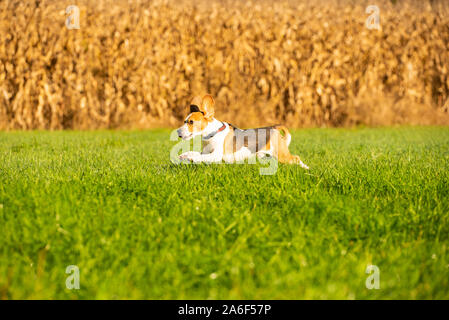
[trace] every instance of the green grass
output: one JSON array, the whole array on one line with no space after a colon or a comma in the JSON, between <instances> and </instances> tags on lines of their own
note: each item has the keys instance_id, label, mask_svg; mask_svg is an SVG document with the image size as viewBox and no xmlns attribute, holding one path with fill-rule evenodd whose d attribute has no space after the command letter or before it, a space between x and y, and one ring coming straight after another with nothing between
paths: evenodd
<instances>
[{"instance_id":1,"label":"green grass","mask_svg":"<svg viewBox=\"0 0 449 320\"><path fill-rule=\"evenodd\" d=\"M176 142L169 141L169 130L120 132L0 132L0 299L59 299L126 299L131 298L166 299L386 299L449 298L449 128L427 127L369 129L315 129L294 131L291 147L312 169L308 172L297 166L280 165L275 176L259 175L259 165L174 165L169 162L169 151ZM380 290L367 290L365 268L372 263L380 268ZM78 265L80 272L80 290L68 290L65 286L67 265Z\"/></svg>"}]
</instances>

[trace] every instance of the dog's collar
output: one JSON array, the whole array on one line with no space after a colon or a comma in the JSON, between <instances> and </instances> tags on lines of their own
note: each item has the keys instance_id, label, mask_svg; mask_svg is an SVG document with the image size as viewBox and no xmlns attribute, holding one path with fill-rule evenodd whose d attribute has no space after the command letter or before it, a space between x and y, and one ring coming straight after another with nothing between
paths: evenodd
<instances>
[{"instance_id":1,"label":"dog's collar","mask_svg":"<svg viewBox=\"0 0 449 320\"><path fill-rule=\"evenodd\" d=\"M222 125L219 129L204 137L203 136L203 140L207 140L210 139L218 133L226 129L226 127L225 123L221 122L222 124Z\"/></svg>"}]
</instances>

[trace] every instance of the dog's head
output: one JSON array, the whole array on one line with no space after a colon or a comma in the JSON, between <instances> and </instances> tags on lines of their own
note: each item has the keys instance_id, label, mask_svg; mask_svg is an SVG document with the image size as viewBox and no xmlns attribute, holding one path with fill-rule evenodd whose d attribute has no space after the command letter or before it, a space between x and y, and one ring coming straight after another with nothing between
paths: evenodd
<instances>
[{"instance_id":1,"label":"dog's head","mask_svg":"<svg viewBox=\"0 0 449 320\"><path fill-rule=\"evenodd\" d=\"M189 113L185 119L184 124L177 130L178 136L184 140L188 140L198 135L202 134L205 129L210 122L214 120L214 106L215 102L211 95L207 94L201 98L200 96L195 97L190 104L188 109L188 113Z\"/></svg>"}]
</instances>

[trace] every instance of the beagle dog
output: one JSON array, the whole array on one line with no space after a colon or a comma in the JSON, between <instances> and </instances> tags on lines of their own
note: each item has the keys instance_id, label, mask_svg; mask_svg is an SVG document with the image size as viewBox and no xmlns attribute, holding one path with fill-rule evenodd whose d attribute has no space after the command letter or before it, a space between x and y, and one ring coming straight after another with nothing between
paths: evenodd
<instances>
[{"instance_id":1,"label":"beagle dog","mask_svg":"<svg viewBox=\"0 0 449 320\"><path fill-rule=\"evenodd\" d=\"M179 156L179 160L187 160L197 163L203 162L212 163L218 163L224 161L228 163L241 162L255 154L258 158L273 157L282 163L297 164L306 169L310 169L300 160L299 156L291 154L288 148L291 141L291 136L287 128L282 125L277 125L259 128L242 130L228 123L220 121L214 118L214 98L210 95L204 95L202 98L198 96L194 98L189 107L187 116L182 126L177 130L178 136L184 140L190 140L196 136L201 135L203 143L203 150L201 153L192 151L186 152Z\"/></svg>"}]
</instances>

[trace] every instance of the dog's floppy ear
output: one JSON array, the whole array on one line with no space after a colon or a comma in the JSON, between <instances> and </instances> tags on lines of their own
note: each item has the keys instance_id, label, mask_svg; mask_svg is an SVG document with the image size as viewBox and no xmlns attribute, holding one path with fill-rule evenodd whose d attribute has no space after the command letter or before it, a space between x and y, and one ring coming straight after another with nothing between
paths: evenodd
<instances>
[{"instance_id":1,"label":"dog's floppy ear","mask_svg":"<svg viewBox=\"0 0 449 320\"><path fill-rule=\"evenodd\" d=\"M206 94L202 99L201 105L200 107L200 111L203 112L204 116L207 120L212 120L212 119L214 116L214 106L215 102L212 96L208 94Z\"/></svg>"},{"instance_id":2,"label":"dog's floppy ear","mask_svg":"<svg viewBox=\"0 0 449 320\"><path fill-rule=\"evenodd\" d=\"M202 103L202 98L200 96L196 96L191 102L189 108L189 113L196 112L201 112L200 109L200 107Z\"/></svg>"}]
</instances>

